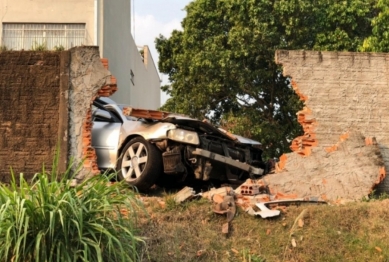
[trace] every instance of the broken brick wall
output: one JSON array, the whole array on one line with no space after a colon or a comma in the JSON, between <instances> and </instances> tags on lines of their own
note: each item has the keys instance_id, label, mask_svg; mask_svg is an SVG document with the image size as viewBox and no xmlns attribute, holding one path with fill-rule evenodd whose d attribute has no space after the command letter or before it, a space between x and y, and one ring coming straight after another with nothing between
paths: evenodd
<instances>
[{"instance_id":1,"label":"broken brick wall","mask_svg":"<svg viewBox=\"0 0 389 262\"><path fill-rule=\"evenodd\" d=\"M295 153L285 155L280 173L286 172L294 178L288 182L305 180L309 182L311 187L322 187L321 192L328 192L336 186L340 185L339 192L344 191L344 187L353 187L353 181L370 178L369 183L379 177L383 164L389 171L389 116L388 112L389 90L389 54L379 53L325 52L309 51L290 51L278 50L276 54L276 63L283 65L283 75L291 77L292 85L296 92L304 102L304 109L298 112L298 119L304 129L304 135L295 139L291 146ZM378 143L379 152L373 149L362 152L349 152L357 147L364 147L363 137L375 137ZM324 179L320 179L320 174L326 173L330 177L340 173L346 176L344 184L337 180L331 185ZM355 156L363 156L368 160L370 154L371 166L367 166L355 160ZM339 142L346 140L350 132L354 134L352 141L355 141L349 145ZM329 162L324 159L339 149L340 153ZM364 167L368 168L358 176L355 175ZM384 163L374 157L381 154ZM303 168L314 164L309 172ZM380 184L385 188L387 180ZM376 178L369 173L376 172ZM359 135L353 132L359 132L361 137L356 139ZM310 172L311 177L303 175ZM315 171L316 177L311 176ZM355 163L350 166L346 163ZM298 165L301 169L295 169ZM312 180L317 180L314 184Z\"/></svg>"},{"instance_id":2,"label":"broken brick wall","mask_svg":"<svg viewBox=\"0 0 389 262\"><path fill-rule=\"evenodd\" d=\"M115 80L107 69L107 60L100 60L98 47L84 47L73 48L67 51L57 52L12 51L0 53L0 182L6 182L10 181L10 166L16 175L23 173L28 180L36 173L41 171L43 164L48 172L51 168L57 147L58 145L60 150L59 171L65 171L68 165L72 161L74 171L80 169L76 178L78 182L90 175L99 173L96 163L96 156L94 150L91 146L91 106L95 96L109 96L117 89Z\"/></svg>"},{"instance_id":3,"label":"broken brick wall","mask_svg":"<svg viewBox=\"0 0 389 262\"><path fill-rule=\"evenodd\" d=\"M51 167L59 137L63 137L67 123L60 120L60 116L67 113L67 105L60 93L67 89L66 78L61 77L61 73L66 75L66 69L61 67L61 58L67 56L67 52L52 52L13 51L0 53L0 161L0 181L9 182L11 166L15 174L24 173L27 178L31 178L35 173L41 171L43 163L46 167ZM64 142L61 147L67 147Z\"/></svg>"},{"instance_id":4,"label":"broken brick wall","mask_svg":"<svg viewBox=\"0 0 389 262\"><path fill-rule=\"evenodd\" d=\"M116 89L116 85L112 82L115 80L107 69L107 60L102 60L99 56L99 48L90 46L92 47L82 47L70 49L70 70L69 111L69 155L74 158L73 166L73 170L77 170L80 163L82 167L77 173L75 184L80 182L87 177L93 176L99 172L97 165L96 156L95 152L91 145L91 139L92 121L91 108L93 100L98 96L110 96Z\"/></svg>"}]
</instances>

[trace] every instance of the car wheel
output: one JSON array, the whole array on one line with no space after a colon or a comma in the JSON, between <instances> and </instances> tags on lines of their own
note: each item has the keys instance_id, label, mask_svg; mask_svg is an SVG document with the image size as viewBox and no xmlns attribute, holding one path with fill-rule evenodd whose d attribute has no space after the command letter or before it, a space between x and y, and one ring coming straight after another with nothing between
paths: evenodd
<instances>
[{"instance_id":1,"label":"car wheel","mask_svg":"<svg viewBox=\"0 0 389 262\"><path fill-rule=\"evenodd\" d=\"M123 149L118 160L117 169L119 179L124 180L130 184L138 188L140 191L149 189L157 180L162 172L162 155L156 146L147 141L141 137L136 137L128 142Z\"/></svg>"}]
</instances>

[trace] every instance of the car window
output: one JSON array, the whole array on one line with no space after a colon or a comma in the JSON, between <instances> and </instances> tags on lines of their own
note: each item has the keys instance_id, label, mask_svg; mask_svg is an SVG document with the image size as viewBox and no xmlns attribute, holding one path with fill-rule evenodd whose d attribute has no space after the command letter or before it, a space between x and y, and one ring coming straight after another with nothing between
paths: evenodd
<instances>
[{"instance_id":1,"label":"car window","mask_svg":"<svg viewBox=\"0 0 389 262\"><path fill-rule=\"evenodd\" d=\"M122 120L114 108L107 104L103 104L96 100L95 100L92 106L92 113L93 121L113 122L122 122ZM97 115L96 114L97 110L101 110L105 112L108 112L111 116L111 120L109 120L106 118L102 118Z\"/></svg>"},{"instance_id":2,"label":"car window","mask_svg":"<svg viewBox=\"0 0 389 262\"><path fill-rule=\"evenodd\" d=\"M119 117L111 111L103 108L94 107L96 108L92 108L92 120L95 122L121 122Z\"/></svg>"}]
</instances>

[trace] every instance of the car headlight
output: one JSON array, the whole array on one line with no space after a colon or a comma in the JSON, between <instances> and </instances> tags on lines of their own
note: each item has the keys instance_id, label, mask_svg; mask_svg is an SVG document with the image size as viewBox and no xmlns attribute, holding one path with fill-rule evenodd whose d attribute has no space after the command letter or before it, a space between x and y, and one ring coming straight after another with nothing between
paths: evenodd
<instances>
[{"instance_id":1,"label":"car headlight","mask_svg":"<svg viewBox=\"0 0 389 262\"><path fill-rule=\"evenodd\" d=\"M167 135L169 139L176 141L190 144L199 145L200 143L198 135L196 132L186 130L182 129L173 129L168 131L168 135Z\"/></svg>"}]
</instances>

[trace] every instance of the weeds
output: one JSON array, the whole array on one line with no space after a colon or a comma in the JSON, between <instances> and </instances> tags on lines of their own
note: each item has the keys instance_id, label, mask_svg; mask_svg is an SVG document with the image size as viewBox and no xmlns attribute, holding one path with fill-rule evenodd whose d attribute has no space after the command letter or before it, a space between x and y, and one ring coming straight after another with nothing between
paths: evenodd
<instances>
[{"instance_id":1,"label":"weeds","mask_svg":"<svg viewBox=\"0 0 389 262\"><path fill-rule=\"evenodd\" d=\"M185 209L185 204L182 205L176 202L173 195L169 195L165 196L166 209L164 210L169 211L177 209Z\"/></svg>"},{"instance_id":2,"label":"weeds","mask_svg":"<svg viewBox=\"0 0 389 262\"><path fill-rule=\"evenodd\" d=\"M369 195L370 196L364 197L362 198L362 202L380 201L387 199L389 199L389 194L385 192L381 193L377 193L374 189Z\"/></svg>"},{"instance_id":3,"label":"weeds","mask_svg":"<svg viewBox=\"0 0 389 262\"><path fill-rule=\"evenodd\" d=\"M0 47L0 54L1 52L10 51L10 50L7 46L3 45L2 45Z\"/></svg>"},{"instance_id":4,"label":"weeds","mask_svg":"<svg viewBox=\"0 0 389 262\"><path fill-rule=\"evenodd\" d=\"M57 51L64 51L65 49L66 48L62 45L58 45L60 46L54 46L54 50Z\"/></svg>"},{"instance_id":5,"label":"weeds","mask_svg":"<svg viewBox=\"0 0 389 262\"><path fill-rule=\"evenodd\" d=\"M33 51L46 51L48 50L47 46L45 42L43 43L39 43L35 41L31 49Z\"/></svg>"},{"instance_id":6,"label":"weeds","mask_svg":"<svg viewBox=\"0 0 389 262\"><path fill-rule=\"evenodd\" d=\"M250 251L251 250L244 249L242 252L242 262L266 262L266 259L263 258L255 254L251 254Z\"/></svg>"},{"instance_id":7,"label":"weeds","mask_svg":"<svg viewBox=\"0 0 389 262\"><path fill-rule=\"evenodd\" d=\"M18 184L13 173L10 187L0 185L0 261L137 261L139 257L137 249L144 241L135 234L136 210L138 203L134 195L127 190L123 193L124 184L120 183L110 184L110 177L102 176L96 176L75 187L70 187L68 182L70 168L58 180L56 168L56 160L49 176L44 168L41 173L35 175L33 181L30 185L21 174Z\"/></svg>"}]
</instances>

